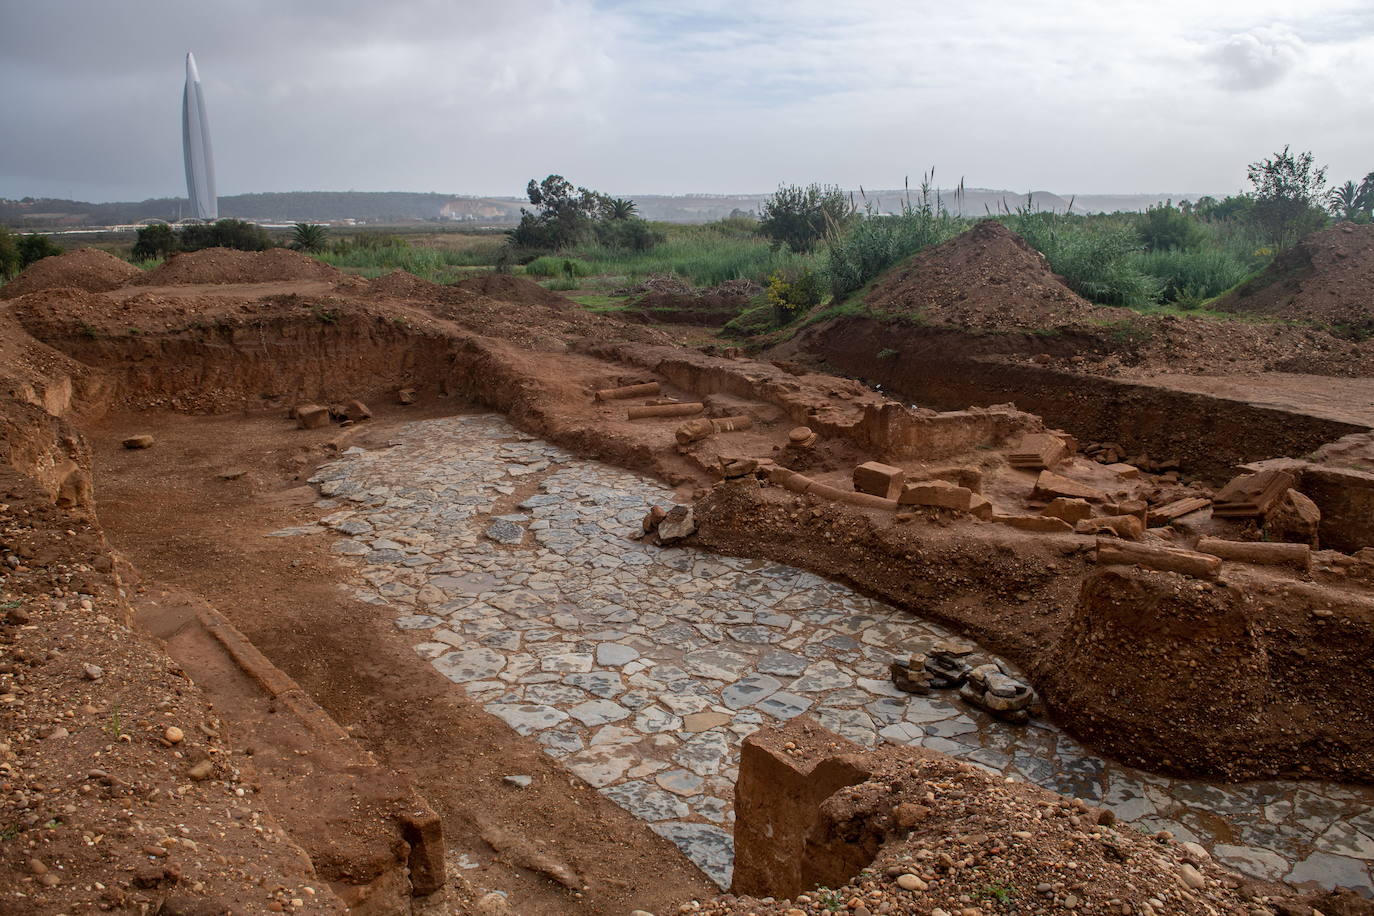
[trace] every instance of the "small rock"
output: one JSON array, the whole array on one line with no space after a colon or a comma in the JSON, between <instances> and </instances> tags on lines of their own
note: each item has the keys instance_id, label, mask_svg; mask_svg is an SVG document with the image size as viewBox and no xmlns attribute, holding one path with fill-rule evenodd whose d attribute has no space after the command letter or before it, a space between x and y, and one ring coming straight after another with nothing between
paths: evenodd
<instances>
[{"instance_id":1,"label":"small rock","mask_svg":"<svg viewBox=\"0 0 1374 916\"><path fill-rule=\"evenodd\" d=\"M400 404L405 405L410 405L415 403L417 399L417 391L413 388L406 388L398 391L397 397Z\"/></svg>"},{"instance_id":2,"label":"small rock","mask_svg":"<svg viewBox=\"0 0 1374 916\"><path fill-rule=\"evenodd\" d=\"M248 469L244 467L233 467L222 471L217 474L217 477L222 480L229 481L240 479L248 473Z\"/></svg>"},{"instance_id":3,"label":"small rock","mask_svg":"<svg viewBox=\"0 0 1374 916\"><path fill-rule=\"evenodd\" d=\"M531 785L533 780L532 776L523 774L507 775L503 777L503 781L508 784L520 788L527 788Z\"/></svg>"},{"instance_id":4,"label":"small rock","mask_svg":"<svg viewBox=\"0 0 1374 916\"><path fill-rule=\"evenodd\" d=\"M36 858L30 858L27 863L30 873L36 875L42 875L48 872L47 866L40 860Z\"/></svg>"},{"instance_id":5,"label":"small rock","mask_svg":"<svg viewBox=\"0 0 1374 916\"><path fill-rule=\"evenodd\" d=\"M191 767L187 772L187 776L195 781L202 781L208 778L211 774L213 770L213 764L209 759L205 759Z\"/></svg>"},{"instance_id":6,"label":"small rock","mask_svg":"<svg viewBox=\"0 0 1374 916\"><path fill-rule=\"evenodd\" d=\"M479 916L514 916L515 912L503 895L497 892L491 892L478 899L474 905L473 912Z\"/></svg>"},{"instance_id":7,"label":"small rock","mask_svg":"<svg viewBox=\"0 0 1374 916\"><path fill-rule=\"evenodd\" d=\"M54 740L63 739L69 736L69 731L64 727L58 726L50 730L44 737L47 740Z\"/></svg>"},{"instance_id":8,"label":"small rock","mask_svg":"<svg viewBox=\"0 0 1374 916\"><path fill-rule=\"evenodd\" d=\"M682 506L675 506L667 514L659 524L657 532L660 543L666 544L680 540L694 533L696 529L692 507Z\"/></svg>"},{"instance_id":9,"label":"small rock","mask_svg":"<svg viewBox=\"0 0 1374 916\"><path fill-rule=\"evenodd\" d=\"M184 739L184 734L183 730L175 726L168 726L163 734L165 740L172 744L181 743Z\"/></svg>"},{"instance_id":10,"label":"small rock","mask_svg":"<svg viewBox=\"0 0 1374 916\"><path fill-rule=\"evenodd\" d=\"M29 613L20 607L16 607L8 610L6 614L6 620L9 624L20 626L30 623L31 617Z\"/></svg>"},{"instance_id":11,"label":"small rock","mask_svg":"<svg viewBox=\"0 0 1374 916\"><path fill-rule=\"evenodd\" d=\"M39 876L36 880L42 885L48 887L55 887L61 882L57 875L51 873L47 873Z\"/></svg>"},{"instance_id":12,"label":"small rock","mask_svg":"<svg viewBox=\"0 0 1374 916\"><path fill-rule=\"evenodd\" d=\"M82 665L83 677L88 680L95 681L100 679L103 675L103 668L97 665L86 663Z\"/></svg>"},{"instance_id":13,"label":"small rock","mask_svg":"<svg viewBox=\"0 0 1374 916\"><path fill-rule=\"evenodd\" d=\"M1206 862L1210 859L1210 855L1207 850L1198 843L1189 841L1180 844L1180 848L1189 859L1196 863Z\"/></svg>"},{"instance_id":14,"label":"small rock","mask_svg":"<svg viewBox=\"0 0 1374 916\"><path fill-rule=\"evenodd\" d=\"M147 434L140 434L124 438L121 443L124 448L132 450L146 449L152 447L155 442L154 436Z\"/></svg>"},{"instance_id":15,"label":"small rock","mask_svg":"<svg viewBox=\"0 0 1374 916\"><path fill-rule=\"evenodd\" d=\"M927 883L916 875L911 873L904 873L896 879L897 885L903 889L911 891L926 890L928 887Z\"/></svg>"},{"instance_id":16,"label":"small rock","mask_svg":"<svg viewBox=\"0 0 1374 916\"><path fill-rule=\"evenodd\" d=\"M1179 877L1186 886L1194 890L1200 890L1204 889L1206 883L1204 877L1200 874L1195 867L1189 864L1183 864L1179 870Z\"/></svg>"}]
</instances>

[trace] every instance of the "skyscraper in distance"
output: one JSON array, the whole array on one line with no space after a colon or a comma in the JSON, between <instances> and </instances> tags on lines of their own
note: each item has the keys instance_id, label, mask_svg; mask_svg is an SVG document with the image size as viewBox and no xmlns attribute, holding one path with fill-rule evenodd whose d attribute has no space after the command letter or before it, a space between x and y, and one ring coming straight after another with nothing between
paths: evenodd
<instances>
[{"instance_id":1,"label":"skyscraper in distance","mask_svg":"<svg viewBox=\"0 0 1374 916\"><path fill-rule=\"evenodd\" d=\"M188 198L190 205L190 217L212 222L218 218L218 208L214 177L213 159L210 142L208 118L204 102L200 80L193 54L188 52L186 59L186 75L182 111L183 145Z\"/></svg>"}]
</instances>

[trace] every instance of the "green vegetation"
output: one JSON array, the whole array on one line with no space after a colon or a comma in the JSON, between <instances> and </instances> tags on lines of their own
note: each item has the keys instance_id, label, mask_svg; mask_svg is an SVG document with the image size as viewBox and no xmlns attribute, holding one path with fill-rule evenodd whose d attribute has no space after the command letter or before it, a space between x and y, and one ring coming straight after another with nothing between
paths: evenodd
<instances>
[{"instance_id":1,"label":"green vegetation","mask_svg":"<svg viewBox=\"0 0 1374 916\"><path fill-rule=\"evenodd\" d=\"M290 246L295 250L312 253L324 250L328 234L327 228L323 225L311 223L296 223L293 228L293 240Z\"/></svg>"},{"instance_id":2,"label":"green vegetation","mask_svg":"<svg viewBox=\"0 0 1374 916\"><path fill-rule=\"evenodd\" d=\"M814 184L804 187L793 185L783 185L762 204L758 232L778 245L786 245L795 253L810 252L823 239L837 236L842 232L854 213L854 209L839 186Z\"/></svg>"},{"instance_id":3,"label":"green vegetation","mask_svg":"<svg viewBox=\"0 0 1374 916\"><path fill-rule=\"evenodd\" d=\"M770 276L766 294L774 313L776 324L781 326L791 322L822 302L824 295L820 276L803 266L798 271L786 272L780 271Z\"/></svg>"},{"instance_id":4,"label":"green vegetation","mask_svg":"<svg viewBox=\"0 0 1374 916\"><path fill-rule=\"evenodd\" d=\"M1315 168L1311 152L1292 154L1287 145L1279 153L1249 165L1248 178L1253 187L1252 219L1276 248L1288 248L1303 235L1323 227L1326 223L1325 202L1326 167Z\"/></svg>"},{"instance_id":5,"label":"green vegetation","mask_svg":"<svg viewBox=\"0 0 1374 916\"><path fill-rule=\"evenodd\" d=\"M273 246L273 242L267 231L255 224L235 219L225 219L212 223L187 225L178 230L166 224L153 224L139 229L132 253L133 261L164 259L177 252L198 250L214 247L221 247L249 251L261 251Z\"/></svg>"},{"instance_id":6,"label":"green vegetation","mask_svg":"<svg viewBox=\"0 0 1374 916\"><path fill-rule=\"evenodd\" d=\"M54 243L47 236L39 234L14 234L0 226L0 281L10 279L31 264L45 257L61 254L64 249Z\"/></svg>"},{"instance_id":7,"label":"green vegetation","mask_svg":"<svg viewBox=\"0 0 1374 916\"><path fill-rule=\"evenodd\" d=\"M1333 215L1339 219L1354 222L1369 222L1374 216L1374 172L1370 172L1361 182L1347 181L1328 192L1326 200L1328 208Z\"/></svg>"},{"instance_id":8,"label":"green vegetation","mask_svg":"<svg viewBox=\"0 0 1374 916\"><path fill-rule=\"evenodd\" d=\"M874 215L869 206L867 215L854 219L847 230L829 242L827 270L832 294L837 300L847 296L875 279L886 269L924 249L948 240L968 228L970 222L954 217L940 206L938 191L933 191L933 170L923 176L918 197L913 203L909 188L900 215Z\"/></svg>"},{"instance_id":9,"label":"green vegetation","mask_svg":"<svg viewBox=\"0 0 1374 916\"><path fill-rule=\"evenodd\" d=\"M1022 209L1002 220L1045 256L1052 270L1063 277L1068 286L1085 298L1100 304L1141 308L1157 302L1159 291L1158 279L1143 272L1135 263L1133 256L1144 248L1140 235L1131 221L1095 218Z\"/></svg>"}]
</instances>

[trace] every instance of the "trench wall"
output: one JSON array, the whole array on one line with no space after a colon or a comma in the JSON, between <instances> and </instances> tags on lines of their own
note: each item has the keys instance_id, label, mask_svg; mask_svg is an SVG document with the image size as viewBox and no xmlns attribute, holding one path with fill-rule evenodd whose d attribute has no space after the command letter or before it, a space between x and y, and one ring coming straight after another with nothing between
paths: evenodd
<instances>
[{"instance_id":1,"label":"trench wall","mask_svg":"<svg viewBox=\"0 0 1374 916\"><path fill-rule=\"evenodd\" d=\"M807 343L813 352L838 371L869 382L920 405L942 410L1015 401L1018 408L1040 415L1047 424L1067 430L1083 441L1119 442L1132 454L1145 452L1154 459L1176 458L1187 472L1219 485L1232 477L1238 464L1278 456L1301 456L1364 427L1206 396L1103 378L1089 378L1052 369L987 358L999 352L1051 352L1053 339L1008 334L971 349L949 332L897 327L861 318L841 319L825 333L813 335ZM878 352L897 349L898 356L879 359Z\"/></svg>"}]
</instances>

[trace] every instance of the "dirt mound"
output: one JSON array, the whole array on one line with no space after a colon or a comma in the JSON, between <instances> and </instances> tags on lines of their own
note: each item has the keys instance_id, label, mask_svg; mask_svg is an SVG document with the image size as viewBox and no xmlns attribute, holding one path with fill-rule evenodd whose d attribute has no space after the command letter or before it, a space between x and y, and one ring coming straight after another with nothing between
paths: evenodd
<instances>
[{"instance_id":1,"label":"dirt mound","mask_svg":"<svg viewBox=\"0 0 1374 916\"><path fill-rule=\"evenodd\" d=\"M137 281L137 285L159 286L174 285L260 283L295 280L333 280L343 275L334 268L306 255L286 249L275 248L260 252L250 252L221 248L210 248L175 255L163 264L144 275Z\"/></svg>"},{"instance_id":2,"label":"dirt mound","mask_svg":"<svg viewBox=\"0 0 1374 916\"><path fill-rule=\"evenodd\" d=\"M1043 256L1005 226L989 219L951 240L914 256L879 280L866 302L874 312L908 316L925 323L984 329L1034 329L1056 327L1092 319L1116 320L1131 315L1128 310L1097 307L1073 292L1054 274Z\"/></svg>"},{"instance_id":3,"label":"dirt mound","mask_svg":"<svg viewBox=\"0 0 1374 916\"><path fill-rule=\"evenodd\" d=\"M506 274L491 273L466 279L454 284L456 288L506 302L519 305L540 305L563 308L569 308L574 305L570 300L547 289L534 282L524 278Z\"/></svg>"},{"instance_id":4,"label":"dirt mound","mask_svg":"<svg viewBox=\"0 0 1374 916\"><path fill-rule=\"evenodd\" d=\"M1374 232L1374 225L1357 226L1351 223L1342 224L1307 236L1292 248L1280 254L1265 271L1215 303L1218 310L1270 316L1331 326L1363 337L1374 334Z\"/></svg>"},{"instance_id":5,"label":"dirt mound","mask_svg":"<svg viewBox=\"0 0 1374 916\"><path fill-rule=\"evenodd\" d=\"M84 248L75 251L41 259L28 267L14 280L0 288L0 299L9 299L40 290L63 287L99 292L116 288L127 284L141 275L141 271L130 263L98 249Z\"/></svg>"},{"instance_id":6,"label":"dirt mound","mask_svg":"<svg viewBox=\"0 0 1374 916\"><path fill-rule=\"evenodd\" d=\"M428 300L443 299L448 288L420 278L404 270L397 269L381 277L368 281L368 291L374 294L391 298Z\"/></svg>"}]
</instances>

